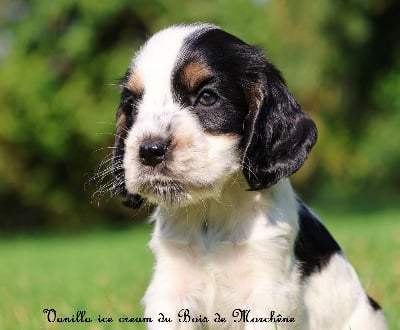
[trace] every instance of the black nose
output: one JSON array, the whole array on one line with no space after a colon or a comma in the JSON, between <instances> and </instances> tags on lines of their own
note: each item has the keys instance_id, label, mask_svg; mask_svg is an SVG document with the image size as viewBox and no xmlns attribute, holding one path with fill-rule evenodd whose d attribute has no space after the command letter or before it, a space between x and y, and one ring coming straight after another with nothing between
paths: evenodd
<instances>
[{"instance_id":1,"label":"black nose","mask_svg":"<svg viewBox=\"0 0 400 330\"><path fill-rule=\"evenodd\" d=\"M139 148L139 153L140 161L145 165L154 167L164 161L166 154L168 149L169 143L161 140L157 140L155 141L147 141L142 143Z\"/></svg>"}]
</instances>

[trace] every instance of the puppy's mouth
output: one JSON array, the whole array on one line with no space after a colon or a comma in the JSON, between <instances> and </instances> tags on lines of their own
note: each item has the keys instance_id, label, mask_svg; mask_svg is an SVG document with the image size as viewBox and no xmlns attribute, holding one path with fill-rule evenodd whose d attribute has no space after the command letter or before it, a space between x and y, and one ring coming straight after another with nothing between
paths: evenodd
<instances>
[{"instance_id":1,"label":"puppy's mouth","mask_svg":"<svg viewBox=\"0 0 400 330\"><path fill-rule=\"evenodd\" d=\"M164 179L160 180L160 179L143 182L137 186L135 193L147 199L151 203L162 205L170 208L173 207L177 207L190 204L195 202L199 199L211 196L218 194L218 190L214 184L200 183L191 183L170 179Z\"/></svg>"},{"instance_id":2,"label":"puppy's mouth","mask_svg":"<svg viewBox=\"0 0 400 330\"><path fill-rule=\"evenodd\" d=\"M148 199L150 202L158 204L163 204L170 207L178 205L186 201L192 200L189 193L188 193L187 189L183 183L177 181L171 180L156 180L141 184L138 189L138 193L142 196Z\"/></svg>"}]
</instances>

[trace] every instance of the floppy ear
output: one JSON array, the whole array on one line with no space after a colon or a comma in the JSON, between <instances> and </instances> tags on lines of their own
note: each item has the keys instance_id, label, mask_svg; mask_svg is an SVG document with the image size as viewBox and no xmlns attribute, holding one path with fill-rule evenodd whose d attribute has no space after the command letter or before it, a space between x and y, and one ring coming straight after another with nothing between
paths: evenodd
<instances>
[{"instance_id":1,"label":"floppy ear","mask_svg":"<svg viewBox=\"0 0 400 330\"><path fill-rule=\"evenodd\" d=\"M278 70L274 68L271 64L267 63L265 70L258 78L258 83L254 84L248 89L249 111L244 125L243 150L243 172L251 191L270 187L283 178L289 177L302 166L317 138L317 130L313 121L305 114L300 106L289 92Z\"/></svg>"},{"instance_id":2,"label":"floppy ear","mask_svg":"<svg viewBox=\"0 0 400 330\"><path fill-rule=\"evenodd\" d=\"M145 200L140 195L128 193L125 186L125 173L123 165L123 159L125 151L125 140L134 120L132 107L134 102L134 95L126 90L123 89L121 93L121 101L116 116L116 123L115 138L112 163L112 173L114 180L113 189L117 194L121 194L126 199L122 202L126 206L135 209L140 207Z\"/></svg>"}]
</instances>

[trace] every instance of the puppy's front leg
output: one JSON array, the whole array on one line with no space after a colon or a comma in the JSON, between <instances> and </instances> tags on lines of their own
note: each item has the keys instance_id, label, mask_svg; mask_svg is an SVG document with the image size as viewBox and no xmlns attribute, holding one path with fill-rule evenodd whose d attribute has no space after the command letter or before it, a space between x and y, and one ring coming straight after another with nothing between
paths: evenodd
<instances>
[{"instance_id":1,"label":"puppy's front leg","mask_svg":"<svg viewBox=\"0 0 400 330\"><path fill-rule=\"evenodd\" d=\"M148 329L152 330L165 329L175 330L184 329L193 330L198 329L202 329L205 320L197 317L193 317L194 307L190 302L190 298L182 292L182 287L175 281L167 281L153 280L148 289L143 300L145 308L145 318L151 318L152 322L148 324Z\"/></svg>"}]
</instances>

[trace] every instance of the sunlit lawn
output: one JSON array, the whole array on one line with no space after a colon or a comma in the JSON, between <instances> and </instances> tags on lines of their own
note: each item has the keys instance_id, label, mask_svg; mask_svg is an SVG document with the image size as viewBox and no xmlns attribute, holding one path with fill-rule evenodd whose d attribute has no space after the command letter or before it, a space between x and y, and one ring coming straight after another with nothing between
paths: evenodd
<instances>
[{"instance_id":1,"label":"sunlit lawn","mask_svg":"<svg viewBox=\"0 0 400 330\"><path fill-rule=\"evenodd\" d=\"M129 317L144 316L140 301L151 275L152 256L146 246L150 232L150 226L146 225L118 231L98 231L77 235L37 235L33 237L0 238L0 329L7 329L144 329L143 324L123 324L118 322L118 317ZM383 305L390 323L391 329L400 329L400 210L385 210L367 215L332 215L325 211L319 212L357 270L367 291ZM94 322L65 324L48 323L43 308L54 308L61 317L76 315L76 311L86 311L85 317L90 317ZM113 323L98 323L98 315L102 317L113 317Z\"/></svg>"}]
</instances>

